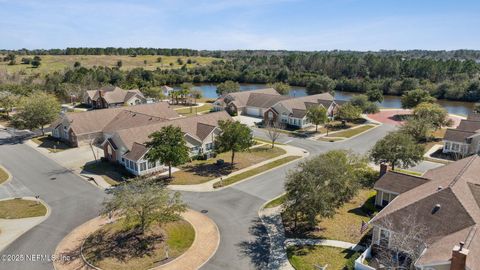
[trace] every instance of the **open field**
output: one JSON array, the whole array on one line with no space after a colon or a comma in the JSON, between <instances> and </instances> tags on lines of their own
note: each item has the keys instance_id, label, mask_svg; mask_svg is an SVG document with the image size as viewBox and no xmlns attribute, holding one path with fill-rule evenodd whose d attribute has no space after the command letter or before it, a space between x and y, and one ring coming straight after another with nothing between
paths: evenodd
<instances>
[{"instance_id":1,"label":"open field","mask_svg":"<svg viewBox=\"0 0 480 270\"><path fill-rule=\"evenodd\" d=\"M165 69L179 68L184 64L180 64L176 61L179 59L190 68L199 65L207 65L217 58L205 57L168 56L150 55L139 55L134 57L126 55L40 55L41 59L41 64L37 69L28 64L21 64L21 58L33 58L33 55L17 55L15 65L8 65L8 62L0 61L0 73L6 72L11 73L20 72L26 74L39 74L43 75L49 73L62 70L73 67L74 63L78 61L84 67L103 66L116 67L118 61L122 61L122 70L128 70L141 67L148 70L154 70L158 68ZM187 64L188 59L192 60L192 64ZM161 62L156 61L161 56ZM1 59L5 55L0 55Z\"/></svg>"},{"instance_id":2,"label":"open field","mask_svg":"<svg viewBox=\"0 0 480 270\"><path fill-rule=\"evenodd\" d=\"M47 212L47 208L41 203L35 202L37 201L18 199L11 199L9 200L0 201L0 218L9 219L16 219L32 217L44 216Z\"/></svg>"}]
</instances>

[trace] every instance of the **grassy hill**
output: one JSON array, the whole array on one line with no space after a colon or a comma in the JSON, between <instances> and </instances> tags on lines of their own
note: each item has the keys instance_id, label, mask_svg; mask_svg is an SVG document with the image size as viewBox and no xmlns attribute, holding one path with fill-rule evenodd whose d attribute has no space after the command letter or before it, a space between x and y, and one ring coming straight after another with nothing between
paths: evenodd
<instances>
[{"instance_id":1,"label":"grassy hill","mask_svg":"<svg viewBox=\"0 0 480 270\"><path fill-rule=\"evenodd\" d=\"M21 64L21 59L24 57L33 58L33 55L17 55L15 65L8 65L8 62L0 61L0 73L7 71L9 73L15 73L20 72L24 74L28 74L37 73L42 75L56 71L59 71L69 67L73 67L74 63L78 61L83 67L104 66L115 67L118 61L122 61L122 70L128 70L139 67L142 67L148 70L153 70L157 68L166 69L175 68L179 68L184 64L179 64L177 60L179 59L190 68L199 65L205 65L209 64L213 61L219 59L210 57L197 57L175 56L143 55L139 55L134 57L126 55L41 55L41 65L37 69L28 64ZM189 58L192 62L190 65L187 62ZM161 62L156 61L161 56ZM3 60L4 55L0 55Z\"/></svg>"}]
</instances>

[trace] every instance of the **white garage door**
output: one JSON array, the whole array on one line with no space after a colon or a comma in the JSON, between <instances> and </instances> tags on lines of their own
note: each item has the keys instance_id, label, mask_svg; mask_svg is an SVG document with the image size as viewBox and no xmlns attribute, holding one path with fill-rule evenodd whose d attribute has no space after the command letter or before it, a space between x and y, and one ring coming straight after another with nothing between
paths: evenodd
<instances>
[{"instance_id":1,"label":"white garage door","mask_svg":"<svg viewBox=\"0 0 480 270\"><path fill-rule=\"evenodd\" d=\"M260 109L258 108L247 107L247 111L246 109L247 115L254 116L260 116Z\"/></svg>"}]
</instances>

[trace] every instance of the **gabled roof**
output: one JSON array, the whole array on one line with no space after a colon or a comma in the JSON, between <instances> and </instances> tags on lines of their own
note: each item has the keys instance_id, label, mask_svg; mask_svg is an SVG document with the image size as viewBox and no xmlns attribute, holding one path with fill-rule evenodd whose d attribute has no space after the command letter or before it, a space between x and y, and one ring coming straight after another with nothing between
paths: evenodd
<instances>
[{"instance_id":1,"label":"gabled roof","mask_svg":"<svg viewBox=\"0 0 480 270\"><path fill-rule=\"evenodd\" d=\"M430 170L422 177L429 181L399 195L371 220L371 223L381 225L383 220L391 219L393 224L402 224L394 222L408 216L417 222L424 225L429 229L425 237L428 247L426 255L435 253L435 257L447 262L451 256L452 245L447 248L440 248L439 241L447 243L464 241L466 246L470 251L467 261L467 265L471 270L480 264L480 244L472 242L479 237L467 237L468 232L477 227L480 223L479 191L476 187L480 184L480 158L477 154L435 169ZM420 259L424 263L431 262L428 256ZM437 211L432 211L436 205L441 206Z\"/></svg>"},{"instance_id":2,"label":"gabled roof","mask_svg":"<svg viewBox=\"0 0 480 270\"><path fill-rule=\"evenodd\" d=\"M294 110L299 111L305 111L311 106L315 105L313 104L323 105L327 110L334 101L333 96L329 93L323 93L321 94L313 95L294 98L289 99L278 102L277 104L280 104L292 113ZM301 115L298 112L297 115Z\"/></svg>"},{"instance_id":3,"label":"gabled roof","mask_svg":"<svg viewBox=\"0 0 480 270\"><path fill-rule=\"evenodd\" d=\"M480 130L480 121L475 121L462 119L456 129L460 130L476 132Z\"/></svg>"},{"instance_id":4,"label":"gabled roof","mask_svg":"<svg viewBox=\"0 0 480 270\"><path fill-rule=\"evenodd\" d=\"M425 183L430 180L424 178L400 173L391 171L387 171L375 184L373 189L379 189L393 192L399 194L403 193L412 189Z\"/></svg>"},{"instance_id":5,"label":"gabled roof","mask_svg":"<svg viewBox=\"0 0 480 270\"><path fill-rule=\"evenodd\" d=\"M180 117L174 110L170 108L168 103L164 102L159 102L159 103L135 105L135 106L122 107L82 112L65 113L64 119L70 122L70 127L77 136L85 134L100 132L113 120L122 112L125 111L135 112L164 119L171 119Z\"/></svg>"},{"instance_id":6,"label":"gabled roof","mask_svg":"<svg viewBox=\"0 0 480 270\"><path fill-rule=\"evenodd\" d=\"M106 86L96 90L86 90L87 95L90 99L95 100L99 98L100 96L104 98L107 103L112 104L124 103L136 95L141 98L145 98L139 89L125 90L121 88L113 86Z\"/></svg>"},{"instance_id":7,"label":"gabled roof","mask_svg":"<svg viewBox=\"0 0 480 270\"><path fill-rule=\"evenodd\" d=\"M148 149L145 145L137 143L134 143L132 146L131 150L127 152L124 156L126 158L133 161L137 161L141 158L142 158L144 154L148 151Z\"/></svg>"},{"instance_id":8,"label":"gabled roof","mask_svg":"<svg viewBox=\"0 0 480 270\"><path fill-rule=\"evenodd\" d=\"M121 141L130 149L133 147L134 143L144 144L149 140L148 136L154 132L159 130L163 127L171 125L181 128L183 132L187 134L191 137L200 141L204 140L206 136L211 133L213 127L217 127L220 120L232 120L231 115L224 111L217 112L183 118L179 118L172 120L160 122L148 125L119 130L116 133Z\"/></svg>"},{"instance_id":9,"label":"gabled roof","mask_svg":"<svg viewBox=\"0 0 480 270\"><path fill-rule=\"evenodd\" d=\"M288 96L278 95L276 95L260 93L251 93L246 104L246 106L262 108L266 109L272 106L278 102L283 100L290 99L292 98Z\"/></svg>"},{"instance_id":10,"label":"gabled roof","mask_svg":"<svg viewBox=\"0 0 480 270\"><path fill-rule=\"evenodd\" d=\"M472 131L466 131L458 129L449 129L451 128L447 129L444 136L444 140L452 141L456 142L465 143L467 138L468 138L476 134L476 132Z\"/></svg>"},{"instance_id":11,"label":"gabled roof","mask_svg":"<svg viewBox=\"0 0 480 270\"><path fill-rule=\"evenodd\" d=\"M116 115L102 130L104 132L113 132L117 130L150 124L163 121L167 121L169 119L149 115L138 112L127 110L123 110Z\"/></svg>"},{"instance_id":12,"label":"gabled roof","mask_svg":"<svg viewBox=\"0 0 480 270\"><path fill-rule=\"evenodd\" d=\"M271 88L267 88L265 89L261 89L246 91L242 91L231 93L226 94L219 98L223 98L224 100L227 104L231 102L233 102L237 108L245 107L246 106L251 94L255 93L256 94L265 94L273 96L280 96L280 95L275 89Z\"/></svg>"}]
</instances>

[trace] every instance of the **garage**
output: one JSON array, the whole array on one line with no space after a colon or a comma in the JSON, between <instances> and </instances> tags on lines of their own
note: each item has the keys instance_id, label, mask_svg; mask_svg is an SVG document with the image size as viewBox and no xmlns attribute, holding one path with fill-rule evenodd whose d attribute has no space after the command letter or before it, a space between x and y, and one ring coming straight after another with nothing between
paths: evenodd
<instances>
[{"instance_id":1,"label":"garage","mask_svg":"<svg viewBox=\"0 0 480 270\"><path fill-rule=\"evenodd\" d=\"M261 116L261 110L260 108L252 107L247 107L246 110L246 114L250 116L254 116L258 117Z\"/></svg>"}]
</instances>

